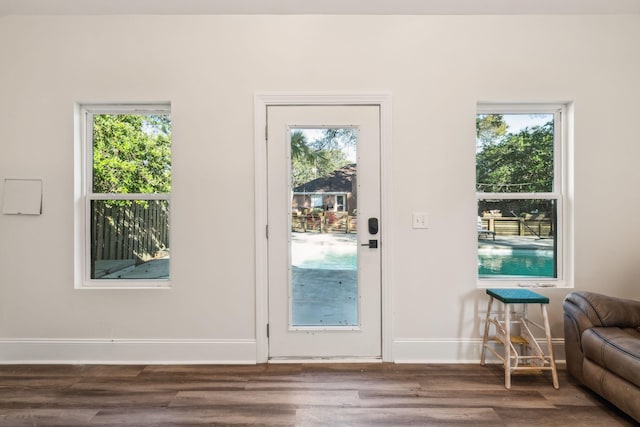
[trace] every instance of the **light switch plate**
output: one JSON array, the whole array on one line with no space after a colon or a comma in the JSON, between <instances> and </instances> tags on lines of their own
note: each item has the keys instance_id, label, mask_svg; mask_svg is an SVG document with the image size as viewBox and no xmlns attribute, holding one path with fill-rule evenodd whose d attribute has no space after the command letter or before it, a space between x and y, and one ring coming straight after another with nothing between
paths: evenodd
<instances>
[{"instance_id":1,"label":"light switch plate","mask_svg":"<svg viewBox=\"0 0 640 427\"><path fill-rule=\"evenodd\" d=\"M416 229L424 229L428 228L428 214L425 212L414 212L413 215L413 228Z\"/></svg>"}]
</instances>

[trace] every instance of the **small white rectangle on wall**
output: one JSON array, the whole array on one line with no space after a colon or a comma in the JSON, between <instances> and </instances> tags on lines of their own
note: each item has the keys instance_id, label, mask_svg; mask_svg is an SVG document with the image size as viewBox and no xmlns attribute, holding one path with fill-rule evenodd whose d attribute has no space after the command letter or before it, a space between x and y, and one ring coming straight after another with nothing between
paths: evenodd
<instances>
[{"instance_id":1,"label":"small white rectangle on wall","mask_svg":"<svg viewBox=\"0 0 640 427\"><path fill-rule=\"evenodd\" d=\"M42 212L42 179L5 179L4 187L2 213L12 215L40 215Z\"/></svg>"}]
</instances>

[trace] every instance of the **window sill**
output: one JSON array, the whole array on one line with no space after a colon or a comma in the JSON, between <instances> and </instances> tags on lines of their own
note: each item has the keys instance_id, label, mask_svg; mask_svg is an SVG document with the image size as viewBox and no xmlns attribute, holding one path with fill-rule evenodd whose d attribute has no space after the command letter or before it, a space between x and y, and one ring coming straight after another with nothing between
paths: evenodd
<instances>
[{"instance_id":1,"label":"window sill","mask_svg":"<svg viewBox=\"0 0 640 427\"><path fill-rule=\"evenodd\" d=\"M151 281L147 280L138 280L134 281L128 280L90 280L75 286L75 289L80 290L139 290L162 289L164 290L173 288L170 280L155 280Z\"/></svg>"},{"instance_id":2,"label":"window sill","mask_svg":"<svg viewBox=\"0 0 640 427\"><path fill-rule=\"evenodd\" d=\"M498 288L522 288L537 289L554 288L558 289L563 288L572 288L573 286L565 280L544 280L540 279L528 280L502 279L504 280L488 279L477 279L477 289Z\"/></svg>"}]
</instances>

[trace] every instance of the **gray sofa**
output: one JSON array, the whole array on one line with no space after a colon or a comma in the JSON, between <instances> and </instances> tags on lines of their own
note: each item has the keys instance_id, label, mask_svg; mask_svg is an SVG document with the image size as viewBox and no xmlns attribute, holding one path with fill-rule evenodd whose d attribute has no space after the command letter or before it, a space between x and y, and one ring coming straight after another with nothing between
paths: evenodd
<instances>
[{"instance_id":1,"label":"gray sofa","mask_svg":"<svg viewBox=\"0 0 640 427\"><path fill-rule=\"evenodd\" d=\"M581 383L603 397L640 423L640 301L617 298L589 292L580 292L576 291L567 295L563 303L566 363L568 372Z\"/></svg>"}]
</instances>

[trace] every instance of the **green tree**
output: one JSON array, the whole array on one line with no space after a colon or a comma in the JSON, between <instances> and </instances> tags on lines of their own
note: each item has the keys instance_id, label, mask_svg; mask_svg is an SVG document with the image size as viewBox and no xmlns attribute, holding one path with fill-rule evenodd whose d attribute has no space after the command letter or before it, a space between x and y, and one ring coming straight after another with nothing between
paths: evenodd
<instances>
[{"instance_id":1,"label":"green tree","mask_svg":"<svg viewBox=\"0 0 640 427\"><path fill-rule=\"evenodd\" d=\"M304 183L327 174L350 163L345 151L355 147L356 137L354 129L324 129L321 138L309 142L302 130L294 130L291 135L292 179L292 186L296 187Z\"/></svg>"},{"instance_id":2,"label":"green tree","mask_svg":"<svg viewBox=\"0 0 640 427\"><path fill-rule=\"evenodd\" d=\"M488 144L494 143L500 140L507 132L507 125L502 114L485 114L476 116L476 127L477 139L479 147L482 147Z\"/></svg>"},{"instance_id":3,"label":"green tree","mask_svg":"<svg viewBox=\"0 0 640 427\"><path fill-rule=\"evenodd\" d=\"M167 193L171 191L171 122L169 116L155 115L150 116L130 114L117 115L105 114L95 114L93 125L93 192L100 193Z\"/></svg>"},{"instance_id":4,"label":"green tree","mask_svg":"<svg viewBox=\"0 0 640 427\"><path fill-rule=\"evenodd\" d=\"M553 122L549 122L544 125L524 129L515 134L509 133L504 136L484 143L476 155L476 180L478 187L478 191L495 192L553 192L553 160L554 138Z\"/></svg>"}]
</instances>

